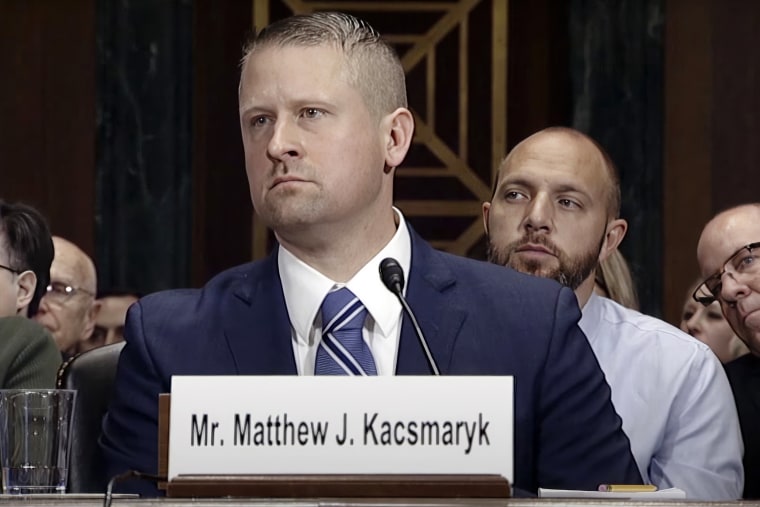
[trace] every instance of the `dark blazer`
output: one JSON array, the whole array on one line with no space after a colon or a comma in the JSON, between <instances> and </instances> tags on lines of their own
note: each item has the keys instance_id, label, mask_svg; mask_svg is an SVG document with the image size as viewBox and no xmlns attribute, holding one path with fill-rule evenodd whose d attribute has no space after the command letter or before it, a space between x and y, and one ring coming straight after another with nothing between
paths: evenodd
<instances>
[{"instance_id":1,"label":"dark blazer","mask_svg":"<svg viewBox=\"0 0 760 507\"><path fill-rule=\"evenodd\" d=\"M760 358L752 354L746 354L726 364L725 368L734 396L737 408L744 445L744 454L743 459L745 482L743 498L748 499L760 499L760 433L758 429L760 425Z\"/></svg>"},{"instance_id":2,"label":"dark blazer","mask_svg":"<svg viewBox=\"0 0 760 507\"><path fill-rule=\"evenodd\" d=\"M577 326L580 313L574 293L550 280L520 274L503 267L435 251L412 231L412 256L407 296L443 375L513 375L515 379L514 408L514 486L534 493L538 487L578 489L595 489L600 483L639 483L641 479L610 398L610 391L587 340ZM178 290L147 296L129 310L126 331L127 344L120 358L114 399L104 422L101 444L108 463L108 472L113 475L130 468L156 473L157 393L169 392L171 375L280 375L297 373L292 345L291 329L279 277L276 250L269 258L224 271L200 290ZM423 352L406 317L402 325L396 374L431 374Z\"/></svg>"},{"instance_id":3,"label":"dark blazer","mask_svg":"<svg viewBox=\"0 0 760 507\"><path fill-rule=\"evenodd\" d=\"M61 354L52 337L47 330L35 321L22 316L0 317L0 389L10 389L55 388L57 372L62 362Z\"/></svg>"}]
</instances>

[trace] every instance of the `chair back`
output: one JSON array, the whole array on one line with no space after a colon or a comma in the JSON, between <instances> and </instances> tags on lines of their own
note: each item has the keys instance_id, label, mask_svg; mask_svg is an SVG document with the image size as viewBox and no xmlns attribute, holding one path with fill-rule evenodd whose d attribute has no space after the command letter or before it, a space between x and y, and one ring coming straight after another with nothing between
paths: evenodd
<instances>
[{"instance_id":1,"label":"chair back","mask_svg":"<svg viewBox=\"0 0 760 507\"><path fill-rule=\"evenodd\" d=\"M58 373L57 387L61 389L73 389L78 391L75 407L68 478L67 493L104 493L109 478L105 477L103 459L98 441L101 434L101 424L110 402L118 361L124 342L121 342L93 349L73 357L63 364Z\"/></svg>"}]
</instances>

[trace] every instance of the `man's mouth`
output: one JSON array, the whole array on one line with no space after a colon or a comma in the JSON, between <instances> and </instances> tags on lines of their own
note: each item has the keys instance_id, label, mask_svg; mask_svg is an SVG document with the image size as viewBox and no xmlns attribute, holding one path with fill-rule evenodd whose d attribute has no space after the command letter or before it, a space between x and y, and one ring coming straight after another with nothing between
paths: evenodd
<instances>
[{"instance_id":1,"label":"man's mouth","mask_svg":"<svg viewBox=\"0 0 760 507\"><path fill-rule=\"evenodd\" d=\"M305 180L296 176L288 175L283 175L285 176L276 177L272 182L270 189L282 184L304 182Z\"/></svg>"},{"instance_id":2,"label":"man's mouth","mask_svg":"<svg viewBox=\"0 0 760 507\"><path fill-rule=\"evenodd\" d=\"M554 252L545 246L537 244L529 243L517 248L516 252L525 253L537 253L542 254L555 255Z\"/></svg>"},{"instance_id":3,"label":"man's mouth","mask_svg":"<svg viewBox=\"0 0 760 507\"><path fill-rule=\"evenodd\" d=\"M738 308L740 318L742 322L746 323L747 319L760 310L760 308L754 307L750 307L746 309L739 305Z\"/></svg>"}]
</instances>

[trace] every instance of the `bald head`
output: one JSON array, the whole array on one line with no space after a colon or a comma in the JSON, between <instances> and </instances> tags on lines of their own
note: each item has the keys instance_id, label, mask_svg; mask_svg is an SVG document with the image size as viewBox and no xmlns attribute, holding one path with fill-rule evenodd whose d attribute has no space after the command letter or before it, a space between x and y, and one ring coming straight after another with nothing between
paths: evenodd
<instances>
[{"instance_id":1,"label":"bald head","mask_svg":"<svg viewBox=\"0 0 760 507\"><path fill-rule=\"evenodd\" d=\"M582 167L594 166L599 169L598 176L602 178L605 192L608 218L616 218L620 216L621 196L619 174L616 166L608 154L596 141L579 131L565 127L549 127L530 136L513 148L501 164L497 173L493 189L494 194L503 173L507 171L514 165L519 165L529 158L534 157L536 153L547 154L556 153L557 158L564 158L568 164L573 164Z\"/></svg>"},{"instance_id":2,"label":"bald head","mask_svg":"<svg viewBox=\"0 0 760 507\"><path fill-rule=\"evenodd\" d=\"M718 214L706 224L701 233L697 249L697 255L702 275L706 277L719 271L726 260L738 249L747 244L760 241L760 203L754 203L737 206L724 211Z\"/></svg>"},{"instance_id":3,"label":"bald head","mask_svg":"<svg viewBox=\"0 0 760 507\"><path fill-rule=\"evenodd\" d=\"M53 236L53 241L55 253L53 264L53 268L57 266L61 270L75 283L77 287L84 289L93 294L97 292L97 279L95 266L91 258L75 244L61 237Z\"/></svg>"},{"instance_id":4,"label":"bald head","mask_svg":"<svg viewBox=\"0 0 760 507\"><path fill-rule=\"evenodd\" d=\"M75 244L63 238L54 236L53 241L55 252L50 271L51 289L42 299L39 310L35 317L52 335L64 356L74 355L80 343L91 337L100 305L94 299L97 287L97 280L95 267L91 258Z\"/></svg>"},{"instance_id":5,"label":"bald head","mask_svg":"<svg viewBox=\"0 0 760 507\"><path fill-rule=\"evenodd\" d=\"M756 269L760 264L760 247L751 250L744 248L751 244L760 242L760 203L753 203L732 208L720 213L707 223L702 232L697 249L697 257L703 279L711 278L720 282L713 291L719 299L723 313L736 334L745 342L754 354L760 356L760 273ZM735 260L733 265L726 268L728 262L736 252L742 252L741 262ZM730 272L724 274L724 268ZM753 262L755 256L759 259Z\"/></svg>"}]
</instances>

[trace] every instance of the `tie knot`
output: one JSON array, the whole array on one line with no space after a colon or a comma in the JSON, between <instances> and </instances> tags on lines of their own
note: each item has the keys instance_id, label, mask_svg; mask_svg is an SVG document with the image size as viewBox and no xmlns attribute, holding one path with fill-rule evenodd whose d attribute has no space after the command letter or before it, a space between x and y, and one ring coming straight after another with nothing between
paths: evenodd
<instances>
[{"instance_id":1,"label":"tie knot","mask_svg":"<svg viewBox=\"0 0 760 507\"><path fill-rule=\"evenodd\" d=\"M362 329L367 312L361 301L348 289L344 287L341 289L328 293L323 302L322 307L322 313L323 333L352 329Z\"/></svg>"},{"instance_id":2,"label":"tie knot","mask_svg":"<svg viewBox=\"0 0 760 507\"><path fill-rule=\"evenodd\" d=\"M377 375L376 366L370 349L363 339L363 327L367 312L361 301L346 287L329 293L325 298L322 305L322 340L318 348L315 366L315 374L324 375Z\"/></svg>"}]
</instances>

